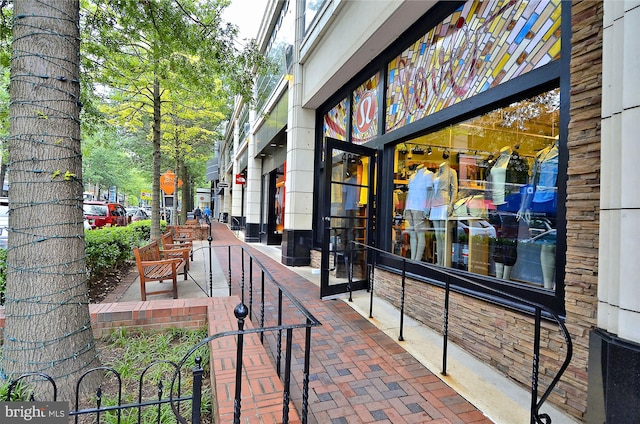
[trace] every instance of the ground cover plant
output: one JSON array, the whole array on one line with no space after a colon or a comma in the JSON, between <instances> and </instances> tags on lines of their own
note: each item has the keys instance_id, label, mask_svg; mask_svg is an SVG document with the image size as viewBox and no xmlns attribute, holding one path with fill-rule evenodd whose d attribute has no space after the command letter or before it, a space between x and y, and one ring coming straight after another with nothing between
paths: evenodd
<instances>
[{"instance_id":1,"label":"ground cover plant","mask_svg":"<svg viewBox=\"0 0 640 424\"><path fill-rule=\"evenodd\" d=\"M140 385L140 378L147 367L156 361L165 361L152 367L146 372L142 386L142 401L157 400L161 393L162 398L167 398L175 369L165 362L179 363L190 349L207 336L206 329L181 329L175 328L149 332L130 332L125 328L120 328L97 341L97 351L103 366L112 368L120 375L122 384L122 395L121 404L137 403ZM185 363L181 370L181 396L191 394L192 380L191 370L195 366L195 357L201 357L204 371L201 409L202 423L211 423L212 411L212 392L210 382L209 351L206 345L196 351ZM123 410L119 421L114 410L100 415L100 422L106 424L119 422L124 424L154 422L169 423L175 423L176 419L169 404L163 404L159 411L157 406L149 406L142 409L142 416L139 422L137 409ZM100 388L101 406L112 406L117 404L118 383L114 373L106 372ZM97 393L95 389L87 391L79 409L96 407ZM12 396L13 401L28 399L30 392L28 385L23 385ZM191 418L190 403L183 403L180 410L183 417ZM80 417L79 423L95 423L95 415ZM0 384L0 399L5 400L8 383ZM174 397L179 395L174 391Z\"/></svg>"}]
</instances>

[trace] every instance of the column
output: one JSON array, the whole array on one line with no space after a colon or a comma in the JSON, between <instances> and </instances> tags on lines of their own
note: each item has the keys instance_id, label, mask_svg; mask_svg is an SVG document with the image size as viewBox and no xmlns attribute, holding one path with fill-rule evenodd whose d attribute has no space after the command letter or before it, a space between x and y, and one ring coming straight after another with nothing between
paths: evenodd
<instances>
[{"instance_id":1,"label":"column","mask_svg":"<svg viewBox=\"0 0 640 424\"><path fill-rule=\"evenodd\" d=\"M292 76L289 80L289 103L287 131L287 156L286 163L284 231L282 245L282 263L291 266L304 266L310 264L310 250L312 243L312 217L314 201L313 180L315 111L304 109L301 105L301 83L302 67L299 63L299 55L303 21L301 15L303 11L302 1L298 0L295 4L296 24Z\"/></svg>"}]
</instances>

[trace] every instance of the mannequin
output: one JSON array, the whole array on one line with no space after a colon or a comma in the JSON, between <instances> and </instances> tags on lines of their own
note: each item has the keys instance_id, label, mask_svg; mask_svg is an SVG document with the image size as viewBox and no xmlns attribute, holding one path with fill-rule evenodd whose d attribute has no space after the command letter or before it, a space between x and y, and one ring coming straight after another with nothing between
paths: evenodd
<instances>
[{"instance_id":1,"label":"mannequin","mask_svg":"<svg viewBox=\"0 0 640 424\"><path fill-rule=\"evenodd\" d=\"M440 163L438 170L433 179L433 188L430 206L429 218L431 221L435 231L436 241L437 264L445 266L446 228L446 224L458 194L458 183L456 171L450 168L447 162Z\"/></svg>"},{"instance_id":2,"label":"mannequin","mask_svg":"<svg viewBox=\"0 0 640 424\"><path fill-rule=\"evenodd\" d=\"M499 157L496 160L494 164L489 171L490 184L493 203L497 206L505 203L506 176L508 167L512 152L510 147L506 146L501 149Z\"/></svg>"},{"instance_id":3,"label":"mannequin","mask_svg":"<svg viewBox=\"0 0 640 424\"><path fill-rule=\"evenodd\" d=\"M528 222L532 211L537 212L552 213L555 217L556 199L556 192L558 169L558 154L557 137L551 145L541 151L536 155L531 175L531 185L524 193L518 214L519 219L523 219Z\"/></svg>"},{"instance_id":4,"label":"mannequin","mask_svg":"<svg viewBox=\"0 0 640 424\"><path fill-rule=\"evenodd\" d=\"M529 223L532 212L542 214L550 218L552 223L556 215L557 200L556 200L558 168L558 137L556 136L551 145L540 151L535 158L531 176L531 185L525 190L517 217ZM553 237L546 237L541 240L540 262L543 276L544 287L552 290L554 286L556 250L555 230L551 230Z\"/></svg>"},{"instance_id":5,"label":"mannequin","mask_svg":"<svg viewBox=\"0 0 640 424\"><path fill-rule=\"evenodd\" d=\"M495 276L500 279L509 280L511 271L517 260L517 250L519 226L519 222L514 214L500 213L493 213L489 215L489 223L496 228L496 239L493 248L492 257L495 264Z\"/></svg>"},{"instance_id":6,"label":"mannequin","mask_svg":"<svg viewBox=\"0 0 640 424\"><path fill-rule=\"evenodd\" d=\"M555 268L556 254L556 247L555 243L545 243L541 245L540 260L542 271L544 286L545 289L553 289L554 287Z\"/></svg>"},{"instance_id":7,"label":"mannequin","mask_svg":"<svg viewBox=\"0 0 640 424\"><path fill-rule=\"evenodd\" d=\"M498 212L490 220L496 228L497 237L493 252L493 258L495 263L496 277L506 280L510 279L511 270L517 259L517 249L519 224L515 214L520 202L518 198L521 185L525 184L528 176L528 164L522 159L508 145L500 149L499 155L494 164L489 171L489 176L488 180L493 202Z\"/></svg>"},{"instance_id":8,"label":"mannequin","mask_svg":"<svg viewBox=\"0 0 640 424\"><path fill-rule=\"evenodd\" d=\"M431 196L431 192L433 187L433 173L427 169L423 165L419 165L416 169L415 173L409 178L408 186L408 190L405 207L404 216L408 223L406 230L409 234L409 238L411 249L411 260L421 260L424 253L425 247L426 229L427 231L426 217L429 212L429 208L428 201Z\"/></svg>"}]
</instances>

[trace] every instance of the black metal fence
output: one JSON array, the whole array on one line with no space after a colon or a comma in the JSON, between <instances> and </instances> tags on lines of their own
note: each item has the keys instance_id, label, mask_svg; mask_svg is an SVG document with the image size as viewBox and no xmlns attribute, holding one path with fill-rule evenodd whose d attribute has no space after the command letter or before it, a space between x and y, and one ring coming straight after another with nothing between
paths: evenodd
<instances>
[{"instance_id":1,"label":"black metal fence","mask_svg":"<svg viewBox=\"0 0 640 424\"><path fill-rule=\"evenodd\" d=\"M533 338L532 361L530 419L531 424L542 423L549 424L553 421L549 415L540 411L542 406L553 390L566 370L572 358L573 350L571 337L562 319L549 307L516 296L501 292L475 281L468 279L456 274L456 278L474 286L481 287L485 290L492 291L503 298L506 298L523 309L531 311L533 318ZM404 341L403 331L404 323L406 292L406 269L407 263L430 269L440 275L444 284L443 321L443 345L442 374L447 376L447 369L449 322L450 311L449 306L450 295L452 290L451 277L454 275L445 268L413 260L370 246L352 240L352 243L375 253L370 255L371 261L368 265L367 279L370 293L369 318L373 318L374 282L374 273L378 258L385 256L400 261L402 265L400 286L400 320L398 341ZM542 317L544 313L545 318L553 321L557 324L559 332L565 340L566 346L565 358L543 394L539 397L539 373ZM349 269L348 275L349 300L352 301L352 295L353 261L349 261L349 255L347 255ZM455 292L463 297L467 295L461 291Z\"/></svg>"},{"instance_id":2,"label":"black metal fence","mask_svg":"<svg viewBox=\"0 0 640 424\"><path fill-rule=\"evenodd\" d=\"M78 423L81 416L91 416L94 422L101 423L106 414L115 415L119 424L124 411L136 410L138 423L167 422L166 412L161 408L166 404L170 405L172 414L170 422L199 424L201 420L203 371L201 359L196 355L202 348L214 340L226 337L235 337L237 341L233 423L240 423L244 337L249 334L258 334L261 342L274 362L273 366L283 384L282 401L282 423L289 423L290 402L297 406L300 419L303 424L308 422L308 412L311 329L321 324L286 288L282 286L253 254L242 245L216 246L225 250L228 260L227 284L230 296L235 285L242 302L233 310L238 322L238 329L209 336L193 346L178 364L160 360L148 366L140 376L137 402L122 403L121 376L113 368L101 367L89 370L81 377L76 386L76 399L69 414ZM111 375L118 381L116 399L113 405L104 405L101 386L95 390L94 405L84 408L80 407L80 386L85 377L95 372ZM142 395L147 371L161 364L174 368L168 390L164 389L167 382L156 381L156 399L143 399ZM49 384L53 395L51 400L57 401L57 390L53 378L41 373L27 373L12 381L6 400L11 400L13 391L21 384L30 384L35 378L37 387L42 387L42 382ZM188 394L181 394L184 374L190 363L193 382ZM209 246L200 248L208 251L211 272L213 249L209 235ZM294 380L298 386L298 398L293 400L291 386ZM234 255L241 255L239 267L233 265ZM245 328L245 321L248 317L253 323L253 328ZM209 278L209 296L213 294L211 273ZM301 374L298 366L292 368L292 363L302 364ZM34 395L30 395L30 401L41 400ZM213 351L212 360L216 357Z\"/></svg>"},{"instance_id":3,"label":"black metal fence","mask_svg":"<svg viewBox=\"0 0 640 424\"><path fill-rule=\"evenodd\" d=\"M123 403L123 392L122 375L110 367L98 367L87 370L77 381L75 389L75 398L69 412L69 416L74 423L87 422L97 423L108 422L121 422L126 411L134 414L126 417L126 422L149 423L159 423L166 422L167 411L163 409L163 405L169 405L175 422L199 424L201 420L201 407L203 372L201 357L196 357L191 373L193 380L190 393L181 395L183 371L180 366L186 364L186 359L179 364L162 360L156 361L144 368L139 377L137 389L137 397L135 402ZM29 390L28 401L45 400L58 401L57 387L53 378L45 374L36 372L23 374L10 383L5 400L15 399L16 391ZM100 373L99 384L92 396L87 393L91 392L82 390L84 381L94 373ZM145 381L154 380L151 388L155 387L155 398L144 395ZM168 378L149 378L147 377L159 367L169 368L170 372L160 373ZM110 377L114 383L109 391L103 391L104 384ZM40 398L34 393L33 388L38 388L39 396L50 396L50 399ZM82 421L82 416L91 417L90 421Z\"/></svg>"}]
</instances>

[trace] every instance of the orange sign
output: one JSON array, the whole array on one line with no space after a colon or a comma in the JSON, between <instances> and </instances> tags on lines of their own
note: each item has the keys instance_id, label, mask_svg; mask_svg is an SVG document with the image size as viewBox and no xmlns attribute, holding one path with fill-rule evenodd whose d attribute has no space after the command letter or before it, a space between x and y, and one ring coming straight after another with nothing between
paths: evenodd
<instances>
[{"instance_id":1,"label":"orange sign","mask_svg":"<svg viewBox=\"0 0 640 424\"><path fill-rule=\"evenodd\" d=\"M163 192L167 195L172 195L174 192L174 188L176 176L172 171L168 170L160 176L160 187ZM178 187L181 187L183 184L182 180L178 179Z\"/></svg>"}]
</instances>

